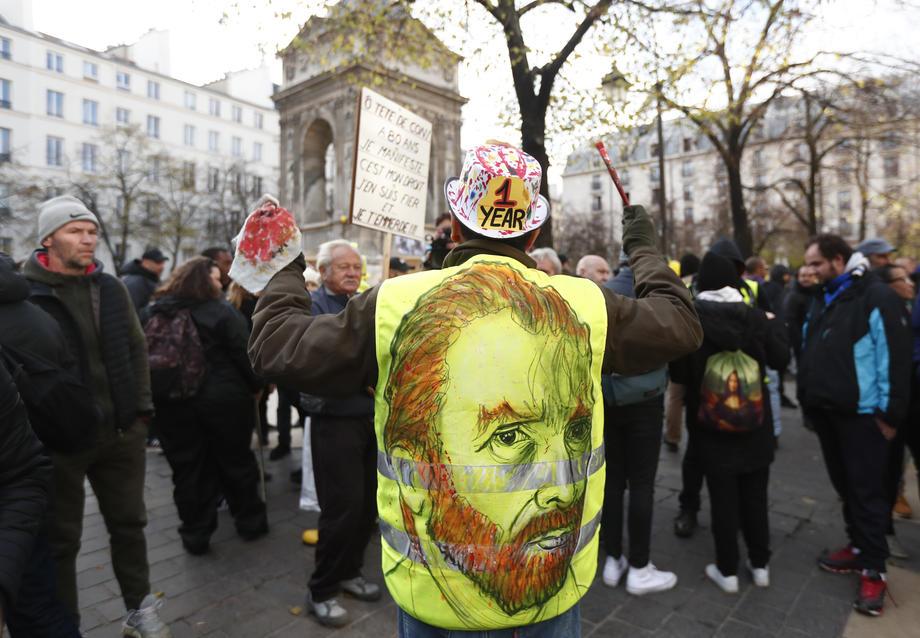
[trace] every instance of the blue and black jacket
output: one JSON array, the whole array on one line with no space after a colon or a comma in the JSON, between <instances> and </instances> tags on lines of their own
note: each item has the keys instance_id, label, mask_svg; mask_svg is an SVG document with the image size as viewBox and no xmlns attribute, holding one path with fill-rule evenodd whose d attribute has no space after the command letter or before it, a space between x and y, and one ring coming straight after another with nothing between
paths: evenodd
<instances>
[{"instance_id":1,"label":"blue and black jacket","mask_svg":"<svg viewBox=\"0 0 920 638\"><path fill-rule=\"evenodd\" d=\"M840 287L835 292L816 295L809 309L803 329L802 353L799 361L798 398L803 408L826 409L848 414L875 415L894 427L905 417L909 400L912 351L911 337L903 302L893 290L873 274L863 276L853 275L849 283L834 281Z\"/></svg>"}]
</instances>

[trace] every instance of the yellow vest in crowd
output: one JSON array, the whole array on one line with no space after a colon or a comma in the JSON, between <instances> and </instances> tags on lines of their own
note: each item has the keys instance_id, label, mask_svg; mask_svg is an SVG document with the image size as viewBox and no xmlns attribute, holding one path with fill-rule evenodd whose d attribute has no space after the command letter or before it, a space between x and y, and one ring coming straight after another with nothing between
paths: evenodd
<instances>
[{"instance_id":1,"label":"yellow vest in crowd","mask_svg":"<svg viewBox=\"0 0 920 638\"><path fill-rule=\"evenodd\" d=\"M743 283L745 283L747 287L741 286L740 291L745 304L751 307L755 307L759 288L759 284L756 280L742 279Z\"/></svg>"},{"instance_id":2,"label":"yellow vest in crowd","mask_svg":"<svg viewBox=\"0 0 920 638\"><path fill-rule=\"evenodd\" d=\"M375 426L378 445L378 508L382 537L382 566L388 589L399 606L414 617L440 628L474 630L516 627L549 619L567 611L586 593L595 575L604 483L603 415L600 376L607 329L606 305L600 289L590 280L565 276L550 277L509 257L479 254L459 266L387 280L379 290L376 309L376 349L380 375L375 393Z\"/></svg>"}]
</instances>

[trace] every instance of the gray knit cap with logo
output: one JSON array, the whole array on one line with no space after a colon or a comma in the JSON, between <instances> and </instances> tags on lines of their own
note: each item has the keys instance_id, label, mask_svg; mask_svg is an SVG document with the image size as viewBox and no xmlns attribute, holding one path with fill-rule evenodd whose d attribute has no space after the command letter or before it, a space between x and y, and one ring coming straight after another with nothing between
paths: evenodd
<instances>
[{"instance_id":1,"label":"gray knit cap with logo","mask_svg":"<svg viewBox=\"0 0 920 638\"><path fill-rule=\"evenodd\" d=\"M43 240L67 223L74 221L90 221L99 227L99 222L96 216L77 198L69 195L65 195L52 198L39 204L38 231L39 240Z\"/></svg>"}]
</instances>

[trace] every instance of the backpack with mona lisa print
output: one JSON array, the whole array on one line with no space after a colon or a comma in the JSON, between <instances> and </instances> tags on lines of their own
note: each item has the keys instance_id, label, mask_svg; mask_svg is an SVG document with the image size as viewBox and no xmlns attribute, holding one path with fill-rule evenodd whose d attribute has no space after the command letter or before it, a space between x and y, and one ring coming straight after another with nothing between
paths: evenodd
<instances>
[{"instance_id":1,"label":"backpack with mona lisa print","mask_svg":"<svg viewBox=\"0 0 920 638\"><path fill-rule=\"evenodd\" d=\"M698 412L698 424L705 429L729 433L744 433L749 432L761 426L764 420L764 402L763 379L758 362L752 357L740 350L727 350L712 354L707 358L702 377L700 404Z\"/></svg>"}]
</instances>

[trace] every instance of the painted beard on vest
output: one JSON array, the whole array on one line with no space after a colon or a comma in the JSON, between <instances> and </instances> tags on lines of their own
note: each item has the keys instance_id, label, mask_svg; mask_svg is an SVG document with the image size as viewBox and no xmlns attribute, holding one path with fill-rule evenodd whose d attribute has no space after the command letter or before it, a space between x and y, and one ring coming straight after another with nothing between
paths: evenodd
<instances>
[{"instance_id":1,"label":"painted beard on vest","mask_svg":"<svg viewBox=\"0 0 920 638\"><path fill-rule=\"evenodd\" d=\"M576 550L585 494L581 489L581 494L570 508L533 516L522 529L511 535L469 504L464 497L444 491L435 492L433 511L429 529L432 538L449 564L461 571L478 585L481 591L495 601L505 613L512 615L522 610L540 606L557 593L564 583L570 561ZM537 507L529 500L524 510L533 510Z\"/></svg>"}]
</instances>

